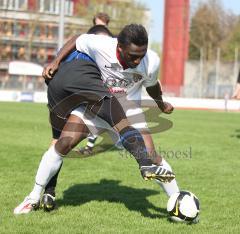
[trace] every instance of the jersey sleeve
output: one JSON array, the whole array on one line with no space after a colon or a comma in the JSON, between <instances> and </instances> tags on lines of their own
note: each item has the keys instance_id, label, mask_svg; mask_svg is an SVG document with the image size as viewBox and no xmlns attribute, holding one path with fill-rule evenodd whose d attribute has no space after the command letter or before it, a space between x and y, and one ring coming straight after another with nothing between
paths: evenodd
<instances>
[{"instance_id":1,"label":"jersey sleeve","mask_svg":"<svg viewBox=\"0 0 240 234\"><path fill-rule=\"evenodd\" d=\"M77 50L89 55L90 55L91 48L90 50L91 46L92 48L92 43L90 43L94 40L90 37L94 36L91 34L83 34L79 36L76 41L76 48Z\"/></svg>"},{"instance_id":2,"label":"jersey sleeve","mask_svg":"<svg viewBox=\"0 0 240 234\"><path fill-rule=\"evenodd\" d=\"M155 85L158 81L158 76L160 63L160 59L158 55L154 52L150 50L149 49L147 53L146 64L147 78L143 83L144 87L150 87Z\"/></svg>"},{"instance_id":3,"label":"jersey sleeve","mask_svg":"<svg viewBox=\"0 0 240 234\"><path fill-rule=\"evenodd\" d=\"M88 34L83 34L79 36L76 41L76 49L79 51L84 53L88 55L94 60L95 60L95 55L97 54L93 51L96 51L99 44L100 38L101 37L100 35Z\"/></svg>"}]
</instances>

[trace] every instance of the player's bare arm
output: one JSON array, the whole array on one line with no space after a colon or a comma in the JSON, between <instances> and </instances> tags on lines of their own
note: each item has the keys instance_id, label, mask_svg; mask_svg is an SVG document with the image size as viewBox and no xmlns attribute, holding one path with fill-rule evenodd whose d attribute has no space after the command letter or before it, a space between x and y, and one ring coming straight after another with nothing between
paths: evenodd
<instances>
[{"instance_id":1,"label":"player's bare arm","mask_svg":"<svg viewBox=\"0 0 240 234\"><path fill-rule=\"evenodd\" d=\"M166 102L163 101L162 96L162 92L161 87L158 81L157 84L153 86L147 87L146 89L148 93L154 100L158 106L161 111L166 114L171 114L174 109L172 105L170 103Z\"/></svg>"},{"instance_id":2,"label":"player's bare arm","mask_svg":"<svg viewBox=\"0 0 240 234\"><path fill-rule=\"evenodd\" d=\"M239 99L240 99L240 71L239 73L236 86L234 92L234 94L233 94L232 98Z\"/></svg>"},{"instance_id":3,"label":"player's bare arm","mask_svg":"<svg viewBox=\"0 0 240 234\"><path fill-rule=\"evenodd\" d=\"M68 55L74 50L75 50L75 45L76 40L79 35L75 35L69 40L68 40L58 53L54 60L51 63L44 67L44 69L42 75L45 79L52 79L53 75L55 74L58 69L60 62Z\"/></svg>"}]
</instances>

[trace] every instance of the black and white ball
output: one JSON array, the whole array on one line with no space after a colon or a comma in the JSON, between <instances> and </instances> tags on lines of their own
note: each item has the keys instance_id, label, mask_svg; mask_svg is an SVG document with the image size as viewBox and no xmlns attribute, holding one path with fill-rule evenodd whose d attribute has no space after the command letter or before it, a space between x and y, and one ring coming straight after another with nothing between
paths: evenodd
<instances>
[{"instance_id":1,"label":"black and white ball","mask_svg":"<svg viewBox=\"0 0 240 234\"><path fill-rule=\"evenodd\" d=\"M199 218L200 205L199 200L192 192L186 191L181 191L171 195L168 201L167 206L167 210L170 216L170 219L177 222L181 222L194 223L198 222Z\"/></svg>"}]
</instances>

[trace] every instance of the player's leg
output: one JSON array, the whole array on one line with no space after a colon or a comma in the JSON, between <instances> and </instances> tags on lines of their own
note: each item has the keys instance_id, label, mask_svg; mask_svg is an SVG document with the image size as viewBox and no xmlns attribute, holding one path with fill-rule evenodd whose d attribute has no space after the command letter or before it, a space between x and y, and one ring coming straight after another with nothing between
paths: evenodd
<instances>
[{"instance_id":1,"label":"player's leg","mask_svg":"<svg viewBox=\"0 0 240 234\"><path fill-rule=\"evenodd\" d=\"M140 108L136 106L135 107L133 102L128 104L131 105L126 111L128 118L132 126L138 129L143 137L144 141L145 144L149 154L152 159L154 164L158 165L162 165L166 170L172 171L172 169L170 165L160 156L156 150L152 137L148 128L143 110ZM161 185L161 186L168 196L170 196L174 193L179 191L178 185L177 184L176 179L173 179L172 181L168 183L164 183L158 180L156 180L157 183Z\"/></svg>"},{"instance_id":2,"label":"player's leg","mask_svg":"<svg viewBox=\"0 0 240 234\"><path fill-rule=\"evenodd\" d=\"M89 86L92 87L89 80L96 81L95 89L93 93L94 95L98 89L100 94L105 95L105 91L102 82L100 72L95 63L88 62L79 60L63 64L59 67L58 71L48 86L48 103L52 113L56 113L58 117L62 117L58 119L64 119L69 113L68 111L84 102L89 101L95 102L99 100L91 99L91 95L83 95L81 100L76 99L77 94L87 86L86 90L89 90ZM44 153L37 172L35 185L33 190L19 206L15 208L14 213L18 214L30 212L36 205L39 202L41 193L43 189L49 181L57 172L61 166L63 157L71 148L74 142L71 135L68 137L65 133L64 137L60 137L60 139ZM61 129L65 126L60 121ZM71 127L70 123L69 127ZM65 131L68 132L72 131Z\"/></svg>"},{"instance_id":3,"label":"player's leg","mask_svg":"<svg viewBox=\"0 0 240 234\"><path fill-rule=\"evenodd\" d=\"M93 152L96 141L99 135L106 131L107 131L110 136L117 147L119 147L120 146L116 145L119 140L119 134L105 121L97 116L96 116L93 118L88 118L89 116L88 117L84 116L84 109L81 107L73 111L73 113L74 113L80 117L85 123L88 126L90 133L87 139L88 139L87 145L86 146L82 148L78 148L75 150L76 152L87 156L87 155L91 155L95 152ZM121 149L123 149L123 146L121 146Z\"/></svg>"},{"instance_id":4,"label":"player's leg","mask_svg":"<svg viewBox=\"0 0 240 234\"><path fill-rule=\"evenodd\" d=\"M34 187L31 193L24 200L21 204L14 209L14 214L19 214L28 213L37 207L39 203L41 194L42 191L49 181L59 170L62 164L63 158L79 141L81 137L85 135L85 138L88 134L88 131L83 121L79 118L73 115L71 115L68 119L62 131L61 135L56 144L51 146L44 154L41 161L36 175Z\"/></svg>"},{"instance_id":5,"label":"player's leg","mask_svg":"<svg viewBox=\"0 0 240 234\"><path fill-rule=\"evenodd\" d=\"M56 173L50 180L47 184L44 191L41 201L41 206L44 210L49 211L54 209L55 207L55 188L56 186L59 173L62 167L63 161L59 169ZM52 127L52 137L53 137L51 142L50 147L54 145L55 145L61 134L61 130L57 129Z\"/></svg>"},{"instance_id":6,"label":"player's leg","mask_svg":"<svg viewBox=\"0 0 240 234\"><path fill-rule=\"evenodd\" d=\"M50 180L47 184L44 191L41 201L41 208L45 209L43 210L46 211L50 211L54 210L56 206L56 201L55 203L56 197L56 193L55 191L59 174L63 164L63 161L60 167L56 173Z\"/></svg>"},{"instance_id":7,"label":"player's leg","mask_svg":"<svg viewBox=\"0 0 240 234\"><path fill-rule=\"evenodd\" d=\"M95 63L78 60L60 66L55 78L50 82L48 90L48 97L53 111L64 117L69 109L69 104L75 105L88 102L89 107L91 104L91 111L98 115L107 122L115 129L117 130L122 137L124 146L135 158L141 167L141 171L144 177L150 177L152 174L156 176L154 173L147 173L148 170L152 171L154 170L158 175L166 172L156 167L152 168L152 161L148 157L144 143L140 133L133 128L128 126L128 122L120 104L115 97L115 100L110 93L107 87L105 87L101 78L101 74ZM65 138L61 138L61 145L68 145L69 139ZM66 98L65 95L65 93L72 94ZM58 150L59 140L56 144L56 149ZM83 66L86 68L81 70ZM74 85L69 85L70 82ZM101 103L104 108L101 108ZM65 79L67 75L68 79ZM58 92L55 92L57 88ZM99 109L100 107L100 111L98 114Z\"/></svg>"},{"instance_id":8,"label":"player's leg","mask_svg":"<svg viewBox=\"0 0 240 234\"><path fill-rule=\"evenodd\" d=\"M88 135L88 130L86 126L82 120L78 117L74 115L70 115L67 122L64 127L59 138L54 146L56 151L58 152L60 156L64 156L68 154L71 150L73 148L83 139ZM57 182L53 180L49 185L49 187L52 186L50 185L55 186ZM55 178L57 178L57 174L55 172Z\"/></svg>"},{"instance_id":9,"label":"player's leg","mask_svg":"<svg viewBox=\"0 0 240 234\"><path fill-rule=\"evenodd\" d=\"M169 197L173 194L180 191L176 180L175 177L173 180L168 183L164 183L159 180L155 180L162 188ZM167 169L167 170L172 171L172 169L169 163L163 158L162 159L162 166Z\"/></svg>"},{"instance_id":10,"label":"player's leg","mask_svg":"<svg viewBox=\"0 0 240 234\"><path fill-rule=\"evenodd\" d=\"M121 142L125 149L133 155L139 165L141 173L144 179L149 179L156 178L165 182L169 182L175 177L173 173L167 170L161 166L154 165L152 160L149 156L143 139L139 131L134 128L130 126L122 107L115 97L105 99L102 103L101 102L102 106L96 106L98 105L93 106L91 110L101 118L105 120L112 127L118 132L121 138Z\"/></svg>"},{"instance_id":11,"label":"player's leg","mask_svg":"<svg viewBox=\"0 0 240 234\"><path fill-rule=\"evenodd\" d=\"M57 181L61 167L60 167L56 174L52 177L48 183L45 188L44 195L43 193L41 204L42 208L46 211L50 211L54 209L56 205L55 200L55 190L57 183ZM77 133L80 134L76 139L79 139L76 141L81 141L85 138L88 133L88 129L85 127L84 126L84 131L81 129L83 128L77 129L81 131ZM61 131L53 130L53 136L55 139L59 139L61 134ZM76 135L77 128L75 128L74 131L75 132L74 134ZM78 117L74 115L74 119L76 119ZM78 124L78 122L74 122L77 124ZM82 124L82 122L79 123Z\"/></svg>"},{"instance_id":12,"label":"player's leg","mask_svg":"<svg viewBox=\"0 0 240 234\"><path fill-rule=\"evenodd\" d=\"M172 169L168 162L163 158L159 155L155 148L153 140L151 135L149 131L145 130L141 130L143 131L140 131L142 135L146 146L149 152L149 153L153 159L153 162L157 165L161 165L166 169L172 172ZM156 181L163 189L168 196L171 196L173 193L178 192L179 192L179 188L177 184L175 177L173 180L168 183L165 183L161 181L156 179Z\"/></svg>"},{"instance_id":13,"label":"player's leg","mask_svg":"<svg viewBox=\"0 0 240 234\"><path fill-rule=\"evenodd\" d=\"M33 210L37 208L38 208L40 199L41 193L48 181L52 176L54 176L61 166L62 162L62 156L55 150L55 146L53 145L44 153L40 162L39 166L35 180L35 183L32 192L26 197L22 203L17 206L14 210L14 214L19 214L28 213Z\"/></svg>"},{"instance_id":14,"label":"player's leg","mask_svg":"<svg viewBox=\"0 0 240 234\"><path fill-rule=\"evenodd\" d=\"M90 118L90 116L85 115L86 107L82 106L80 106L71 112L71 114L76 116L83 120L85 124L89 130L89 133L94 136L96 136L100 134L105 129L110 129L110 130L115 132L115 135L119 135L110 127L110 125L100 118L96 116L94 117L96 118ZM57 180L60 169L59 170L56 175L53 176L48 183L45 188L45 190L42 199L41 204L45 211L50 211L54 209L55 207L55 190L57 182ZM58 129L54 128L52 128L52 132L53 138L52 144L56 143L61 134L60 130L57 130L62 127L60 126L59 125ZM55 124L59 120L56 120L56 116L52 114L50 116L51 118L51 122L54 126ZM82 136L80 140L81 140L85 137L83 136Z\"/></svg>"},{"instance_id":15,"label":"player's leg","mask_svg":"<svg viewBox=\"0 0 240 234\"><path fill-rule=\"evenodd\" d=\"M89 131L89 135L97 136L98 135L106 129L110 129L110 130L115 132L115 135L119 135L110 127L110 125L100 118L96 116L95 118L88 118L85 114L86 107L82 106L81 106L72 111L71 114L76 116L83 120ZM55 176L53 176L46 186L45 189L42 199L41 204L45 211L50 211L54 209L56 204L55 199L55 190L58 176L60 169ZM53 138L55 138L55 143L61 134L61 131L57 130L53 128L52 132L53 134ZM83 137L85 136L80 136L80 141L85 138Z\"/></svg>"}]
</instances>

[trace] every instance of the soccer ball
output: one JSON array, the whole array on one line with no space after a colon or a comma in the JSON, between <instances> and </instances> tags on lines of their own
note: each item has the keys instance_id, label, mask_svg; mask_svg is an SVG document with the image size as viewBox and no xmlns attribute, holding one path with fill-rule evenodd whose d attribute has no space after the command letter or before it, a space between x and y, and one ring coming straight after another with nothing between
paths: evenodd
<instances>
[{"instance_id":1,"label":"soccer ball","mask_svg":"<svg viewBox=\"0 0 240 234\"><path fill-rule=\"evenodd\" d=\"M187 191L181 191L171 195L168 201L167 206L167 210L169 214L172 221L180 222L193 223L197 223L199 219L198 215L199 215L200 206L198 198L191 192Z\"/></svg>"}]
</instances>

